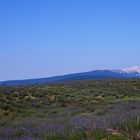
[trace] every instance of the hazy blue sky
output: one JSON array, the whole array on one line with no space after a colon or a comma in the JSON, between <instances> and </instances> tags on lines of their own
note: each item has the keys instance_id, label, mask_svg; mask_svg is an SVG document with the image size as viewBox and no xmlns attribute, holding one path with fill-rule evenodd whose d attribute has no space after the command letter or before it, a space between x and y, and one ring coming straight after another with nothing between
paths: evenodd
<instances>
[{"instance_id":1,"label":"hazy blue sky","mask_svg":"<svg viewBox=\"0 0 140 140\"><path fill-rule=\"evenodd\" d=\"M102 69L111 68L111 69L128 67L134 65L140 65L140 0L0 0L0 80L35 78L40 77L45 77L62 74L85 71L89 71L95 69Z\"/></svg>"}]
</instances>

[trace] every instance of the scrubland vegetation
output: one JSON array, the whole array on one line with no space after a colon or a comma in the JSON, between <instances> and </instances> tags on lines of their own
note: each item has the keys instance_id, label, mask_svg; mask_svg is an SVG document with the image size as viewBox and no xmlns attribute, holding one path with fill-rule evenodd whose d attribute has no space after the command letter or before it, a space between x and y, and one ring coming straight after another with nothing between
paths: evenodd
<instances>
[{"instance_id":1,"label":"scrubland vegetation","mask_svg":"<svg viewBox=\"0 0 140 140\"><path fill-rule=\"evenodd\" d=\"M60 83L54 83L38 85L22 85L10 87L4 86L0 86L0 139L3 140L23 140L81 140L140 140L140 79L111 79L109 80L75 81Z\"/></svg>"}]
</instances>

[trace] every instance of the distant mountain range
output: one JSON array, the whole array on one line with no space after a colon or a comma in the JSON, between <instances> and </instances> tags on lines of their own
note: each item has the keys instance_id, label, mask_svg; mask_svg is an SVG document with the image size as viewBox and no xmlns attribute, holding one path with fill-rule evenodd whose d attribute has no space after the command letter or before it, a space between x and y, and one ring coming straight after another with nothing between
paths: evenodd
<instances>
[{"instance_id":1,"label":"distant mountain range","mask_svg":"<svg viewBox=\"0 0 140 140\"><path fill-rule=\"evenodd\" d=\"M46 78L35 79L21 80L15 80L0 82L0 85L4 85L11 86L15 85L32 84L39 84L55 82L71 81L76 80L98 80L102 79L119 78L140 78L140 66L135 66L128 68L124 69L108 70L96 70L88 72L78 73L65 75L57 76Z\"/></svg>"}]
</instances>

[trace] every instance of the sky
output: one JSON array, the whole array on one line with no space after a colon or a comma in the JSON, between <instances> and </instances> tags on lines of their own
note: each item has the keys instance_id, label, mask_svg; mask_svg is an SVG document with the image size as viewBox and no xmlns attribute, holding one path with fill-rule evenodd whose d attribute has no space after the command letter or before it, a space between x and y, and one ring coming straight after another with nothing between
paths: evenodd
<instances>
[{"instance_id":1,"label":"sky","mask_svg":"<svg viewBox=\"0 0 140 140\"><path fill-rule=\"evenodd\" d=\"M18 79L25 79L47 77L71 73L88 71L96 69L113 69L124 68L136 65L140 65L140 1L138 0L0 0L0 81Z\"/></svg>"}]
</instances>

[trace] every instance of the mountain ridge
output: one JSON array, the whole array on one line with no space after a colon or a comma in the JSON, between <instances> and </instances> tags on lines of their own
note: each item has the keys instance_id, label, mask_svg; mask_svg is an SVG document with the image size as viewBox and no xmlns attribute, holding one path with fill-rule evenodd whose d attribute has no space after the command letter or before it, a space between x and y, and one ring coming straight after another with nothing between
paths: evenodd
<instances>
[{"instance_id":1,"label":"mountain ridge","mask_svg":"<svg viewBox=\"0 0 140 140\"><path fill-rule=\"evenodd\" d=\"M100 70L95 70L87 72L76 73L64 75L56 76L45 78L30 79L22 80L14 80L4 81L0 82L0 85L12 86L15 85L32 84L41 84L55 82L59 82L75 80L97 80L102 79L119 78L140 78L140 66L135 66L128 68L124 69L108 70L110 69Z\"/></svg>"}]
</instances>

